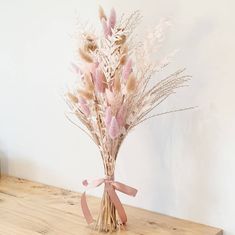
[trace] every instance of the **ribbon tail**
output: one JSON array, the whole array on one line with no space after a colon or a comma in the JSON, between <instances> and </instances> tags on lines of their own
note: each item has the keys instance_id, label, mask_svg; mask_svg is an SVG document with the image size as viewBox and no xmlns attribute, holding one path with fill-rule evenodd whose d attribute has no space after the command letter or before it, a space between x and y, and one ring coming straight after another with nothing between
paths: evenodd
<instances>
[{"instance_id":1,"label":"ribbon tail","mask_svg":"<svg viewBox=\"0 0 235 235\"><path fill-rule=\"evenodd\" d=\"M135 197L137 193L137 190L136 189L122 183L118 182L113 182L112 184L116 190L120 191L121 192L130 196L131 196Z\"/></svg>"},{"instance_id":2,"label":"ribbon tail","mask_svg":"<svg viewBox=\"0 0 235 235\"><path fill-rule=\"evenodd\" d=\"M81 206L83 213L84 216L88 224L91 224L94 220L88 207L87 201L86 198L86 192L84 192L81 197Z\"/></svg>"},{"instance_id":3,"label":"ribbon tail","mask_svg":"<svg viewBox=\"0 0 235 235\"><path fill-rule=\"evenodd\" d=\"M108 193L110 198L114 205L118 213L120 219L123 224L125 224L127 221L127 217L124 209L121 202L116 193L114 188L113 187L109 187L107 190Z\"/></svg>"}]
</instances>

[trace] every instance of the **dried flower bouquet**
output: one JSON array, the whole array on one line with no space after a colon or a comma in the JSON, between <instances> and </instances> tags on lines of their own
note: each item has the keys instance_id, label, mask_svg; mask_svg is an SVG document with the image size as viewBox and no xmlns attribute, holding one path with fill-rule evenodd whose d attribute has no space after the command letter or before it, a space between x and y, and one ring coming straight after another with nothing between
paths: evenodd
<instances>
[{"instance_id":1,"label":"dried flower bouquet","mask_svg":"<svg viewBox=\"0 0 235 235\"><path fill-rule=\"evenodd\" d=\"M96 35L93 33L83 32L81 43L77 51L79 56L79 62L72 64L80 80L80 84L66 94L66 101L75 117L87 128L85 129L81 128L76 122L75 124L87 134L99 148L103 162L105 174L105 178L91 183L96 187L104 182L105 186L100 212L95 224L99 231L111 232L116 230L126 223L126 217L125 212L115 192L117 190L133 196L138 192L130 187L114 181L115 164L121 144L127 135L135 126L148 119L165 113L149 116L150 112L171 95L174 94L177 88L183 87L190 77L184 74L184 69L179 70L162 80L150 85L150 81L153 74L162 70L169 62L167 57L160 61L155 61L150 57L158 50L162 43L164 29L168 22L163 20L147 35L144 42L133 43L133 31L141 17L138 11L135 12L128 17L123 16L117 20L115 9L112 9L109 18L105 15L104 11L100 6L99 11L99 16L102 27L102 35ZM84 194L82 198L82 208L86 219L88 223L93 223L93 219L88 208ZM88 181L83 181L84 186L89 186ZM172 112L186 110L184 109L169 111Z\"/></svg>"}]
</instances>

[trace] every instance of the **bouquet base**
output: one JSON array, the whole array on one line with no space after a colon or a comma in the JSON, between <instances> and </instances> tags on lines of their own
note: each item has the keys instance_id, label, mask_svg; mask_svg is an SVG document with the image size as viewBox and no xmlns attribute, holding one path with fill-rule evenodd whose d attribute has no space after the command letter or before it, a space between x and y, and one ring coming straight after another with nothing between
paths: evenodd
<instances>
[{"instance_id":1,"label":"bouquet base","mask_svg":"<svg viewBox=\"0 0 235 235\"><path fill-rule=\"evenodd\" d=\"M115 206L111 200L109 195L107 191L105 190L102 198L100 212L98 218L96 222L95 228L100 232L112 232L117 230L120 229L121 224L120 223L117 215Z\"/></svg>"}]
</instances>

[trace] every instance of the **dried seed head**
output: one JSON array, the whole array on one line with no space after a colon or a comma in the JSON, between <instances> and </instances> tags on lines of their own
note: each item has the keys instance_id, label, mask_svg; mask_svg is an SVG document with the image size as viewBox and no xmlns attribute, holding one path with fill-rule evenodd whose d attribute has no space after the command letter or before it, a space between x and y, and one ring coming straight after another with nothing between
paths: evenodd
<instances>
[{"instance_id":1,"label":"dried seed head","mask_svg":"<svg viewBox=\"0 0 235 235\"><path fill-rule=\"evenodd\" d=\"M90 114L90 110L87 104L83 103L80 103L80 109L83 114L88 117Z\"/></svg>"},{"instance_id":2,"label":"dried seed head","mask_svg":"<svg viewBox=\"0 0 235 235\"><path fill-rule=\"evenodd\" d=\"M85 52L88 52L88 55L90 51L95 51L97 48L97 44L95 38L95 36L91 34L84 34L84 47L83 47Z\"/></svg>"},{"instance_id":3,"label":"dried seed head","mask_svg":"<svg viewBox=\"0 0 235 235\"><path fill-rule=\"evenodd\" d=\"M134 91L136 87L136 79L133 73L133 71L129 76L127 81L126 88L128 93L130 93Z\"/></svg>"},{"instance_id":4,"label":"dried seed head","mask_svg":"<svg viewBox=\"0 0 235 235\"><path fill-rule=\"evenodd\" d=\"M85 73L84 75L84 79L86 90L90 91L91 93L94 89L94 85L92 81L91 74L89 73Z\"/></svg>"},{"instance_id":5,"label":"dried seed head","mask_svg":"<svg viewBox=\"0 0 235 235\"><path fill-rule=\"evenodd\" d=\"M78 103L78 98L74 95L72 93L68 92L67 95L71 102L74 103Z\"/></svg>"},{"instance_id":6,"label":"dried seed head","mask_svg":"<svg viewBox=\"0 0 235 235\"><path fill-rule=\"evenodd\" d=\"M110 132L108 132L111 139L113 139L117 138L120 133L120 129L116 119L117 118L113 116L111 120L109 129L108 131Z\"/></svg>"},{"instance_id":7,"label":"dried seed head","mask_svg":"<svg viewBox=\"0 0 235 235\"><path fill-rule=\"evenodd\" d=\"M100 5L99 8L99 17L102 22L102 18L103 19L107 20L107 18L102 7Z\"/></svg>"},{"instance_id":8,"label":"dried seed head","mask_svg":"<svg viewBox=\"0 0 235 235\"><path fill-rule=\"evenodd\" d=\"M78 94L83 98L86 100L91 100L93 98L93 94L89 91L83 90L78 90Z\"/></svg>"},{"instance_id":9,"label":"dried seed head","mask_svg":"<svg viewBox=\"0 0 235 235\"><path fill-rule=\"evenodd\" d=\"M127 56L128 52L128 47L125 43L122 47L122 54L126 54Z\"/></svg>"},{"instance_id":10,"label":"dried seed head","mask_svg":"<svg viewBox=\"0 0 235 235\"><path fill-rule=\"evenodd\" d=\"M126 35L122 34L124 35L119 36L117 40L115 41L117 45L120 45L125 43L126 41Z\"/></svg>"},{"instance_id":11,"label":"dried seed head","mask_svg":"<svg viewBox=\"0 0 235 235\"><path fill-rule=\"evenodd\" d=\"M85 34L84 35L85 40L89 41L90 42L96 41L95 40L95 36L91 34L87 34L89 33Z\"/></svg>"},{"instance_id":12,"label":"dried seed head","mask_svg":"<svg viewBox=\"0 0 235 235\"><path fill-rule=\"evenodd\" d=\"M116 118L119 125L119 127L123 127L125 123L126 115L127 112L126 107L122 104L117 113Z\"/></svg>"},{"instance_id":13,"label":"dried seed head","mask_svg":"<svg viewBox=\"0 0 235 235\"><path fill-rule=\"evenodd\" d=\"M105 92L106 84L106 79L102 71L98 68L96 70L95 77L95 81L94 79L96 89L97 91L103 93Z\"/></svg>"},{"instance_id":14,"label":"dried seed head","mask_svg":"<svg viewBox=\"0 0 235 235\"><path fill-rule=\"evenodd\" d=\"M132 60L130 59L129 58L123 67L122 73L122 77L124 80L125 82L127 80L129 76L132 71Z\"/></svg>"},{"instance_id":15,"label":"dried seed head","mask_svg":"<svg viewBox=\"0 0 235 235\"><path fill-rule=\"evenodd\" d=\"M121 85L119 76L116 74L115 73L114 82L114 87L113 85L114 90L116 93L120 92L121 88Z\"/></svg>"},{"instance_id":16,"label":"dried seed head","mask_svg":"<svg viewBox=\"0 0 235 235\"><path fill-rule=\"evenodd\" d=\"M94 51L98 48L97 47L96 43L92 43L88 42L90 43L85 43L83 49L84 47L84 51L88 53L92 51Z\"/></svg>"},{"instance_id":17,"label":"dried seed head","mask_svg":"<svg viewBox=\"0 0 235 235\"><path fill-rule=\"evenodd\" d=\"M123 54L120 58L120 64L123 65L126 63L127 58L126 54Z\"/></svg>"},{"instance_id":18,"label":"dried seed head","mask_svg":"<svg viewBox=\"0 0 235 235\"><path fill-rule=\"evenodd\" d=\"M82 59L86 62L88 63L92 63L93 61L92 57L86 52L80 48L79 49L79 54L81 58Z\"/></svg>"},{"instance_id":19,"label":"dried seed head","mask_svg":"<svg viewBox=\"0 0 235 235\"><path fill-rule=\"evenodd\" d=\"M111 11L109 19L109 24L111 28L114 28L116 23L116 12L114 8L112 8Z\"/></svg>"},{"instance_id":20,"label":"dried seed head","mask_svg":"<svg viewBox=\"0 0 235 235\"><path fill-rule=\"evenodd\" d=\"M107 39L109 35L110 37L112 34L111 27L108 25L107 20L106 22L103 18L102 21L102 25L104 34Z\"/></svg>"}]
</instances>

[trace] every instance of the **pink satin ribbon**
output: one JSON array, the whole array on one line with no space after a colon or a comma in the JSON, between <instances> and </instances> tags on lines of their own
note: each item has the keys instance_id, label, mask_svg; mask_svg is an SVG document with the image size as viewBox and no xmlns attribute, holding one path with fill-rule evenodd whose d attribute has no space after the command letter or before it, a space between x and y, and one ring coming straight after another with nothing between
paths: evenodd
<instances>
[{"instance_id":1,"label":"pink satin ribbon","mask_svg":"<svg viewBox=\"0 0 235 235\"><path fill-rule=\"evenodd\" d=\"M122 224L125 224L127 221L127 217L125 211L119 198L115 190L117 190L123 193L133 197L137 194L137 190L136 189L116 181L111 177L107 177L107 178L96 179L90 183L88 183L87 179L82 182L85 187L89 186L95 188L93 187L98 187L104 183L105 185L105 189L107 192L117 211ZM86 196L86 191L82 194L81 199L81 207L85 218L88 224L90 224L94 221L87 203Z\"/></svg>"}]
</instances>

